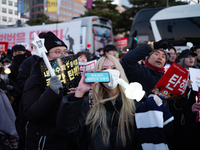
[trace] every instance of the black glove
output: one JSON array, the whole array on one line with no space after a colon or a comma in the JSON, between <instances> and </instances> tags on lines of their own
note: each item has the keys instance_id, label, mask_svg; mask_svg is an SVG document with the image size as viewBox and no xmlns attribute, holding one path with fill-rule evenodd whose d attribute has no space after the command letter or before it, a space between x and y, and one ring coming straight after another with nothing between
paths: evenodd
<instances>
[{"instance_id":1,"label":"black glove","mask_svg":"<svg viewBox=\"0 0 200 150\"><path fill-rule=\"evenodd\" d=\"M13 89L13 86L11 85L6 85L8 90L9 91Z\"/></svg>"},{"instance_id":2,"label":"black glove","mask_svg":"<svg viewBox=\"0 0 200 150\"><path fill-rule=\"evenodd\" d=\"M159 49L160 48L167 49L172 46L171 42L169 40L165 39L161 39L160 41L156 42L154 42L154 49Z\"/></svg>"},{"instance_id":3,"label":"black glove","mask_svg":"<svg viewBox=\"0 0 200 150\"><path fill-rule=\"evenodd\" d=\"M52 76L54 77L51 77L49 84L51 89L56 93L59 94L60 92L60 88L63 88L62 84L58 77L56 76Z\"/></svg>"}]
</instances>

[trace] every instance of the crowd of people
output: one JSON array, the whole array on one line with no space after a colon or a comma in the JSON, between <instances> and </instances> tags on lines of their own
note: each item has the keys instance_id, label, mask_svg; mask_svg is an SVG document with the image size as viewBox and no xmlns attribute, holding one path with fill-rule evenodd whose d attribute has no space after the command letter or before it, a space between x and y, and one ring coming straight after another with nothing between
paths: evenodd
<instances>
[{"instance_id":1,"label":"crowd of people","mask_svg":"<svg viewBox=\"0 0 200 150\"><path fill-rule=\"evenodd\" d=\"M179 150L200 149L200 122L196 121L196 117L200 110L200 105L196 101L197 91L194 91L191 85L193 81L189 77L185 94L167 99L157 96L155 93L153 96L151 91L166 72L165 65L171 65L174 61L184 68L189 71L189 68L200 69L200 46L196 45L189 49L183 50L179 55L169 40L163 39L150 45L146 44L139 46L132 50L126 53L120 53L120 58L116 58L118 51L114 45L108 45L97 50L93 55L87 50L81 51L76 54L68 50L68 46L53 33L49 31L40 33L39 37L45 39L44 45L47 51L46 55L49 61L59 58L76 55L79 62L85 63L92 60L97 60L93 72L101 72L105 71L109 72L111 81L108 83L86 83L84 73L82 76L77 87L70 88L68 93L61 92L63 85L57 76L52 76L47 87L42 76L40 64L45 61L40 57L32 54L22 45L16 45L12 47L12 57L10 58L3 54L1 55L0 72L0 108L1 112L0 117L0 149L5 150L15 149L20 150L122 150L146 150L150 149L169 150ZM141 84L145 94L139 102L126 96L126 88L118 83L118 79L122 79L128 84L133 82L137 82ZM90 100L92 90L92 107Z\"/></svg>"}]
</instances>

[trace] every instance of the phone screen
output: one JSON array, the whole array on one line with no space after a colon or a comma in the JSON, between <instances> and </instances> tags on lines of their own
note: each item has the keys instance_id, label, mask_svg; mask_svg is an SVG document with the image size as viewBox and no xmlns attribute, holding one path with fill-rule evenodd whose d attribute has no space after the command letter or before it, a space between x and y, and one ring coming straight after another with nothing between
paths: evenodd
<instances>
[{"instance_id":1,"label":"phone screen","mask_svg":"<svg viewBox=\"0 0 200 150\"><path fill-rule=\"evenodd\" d=\"M109 72L85 72L85 82L89 83L94 82L110 82Z\"/></svg>"}]
</instances>

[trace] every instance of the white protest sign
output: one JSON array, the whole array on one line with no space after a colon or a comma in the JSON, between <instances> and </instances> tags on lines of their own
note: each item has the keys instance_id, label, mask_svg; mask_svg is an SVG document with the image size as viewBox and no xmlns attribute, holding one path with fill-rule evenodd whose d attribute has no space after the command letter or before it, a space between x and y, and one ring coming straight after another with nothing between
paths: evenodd
<instances>
[{"instance_id":1,"label":"white protest sign","mask_svg":"<svg viewBox=\"0 0 200 150\"><path fill-rule=\"evenodd\" d=\"M47 67L52 77L55 76L55 72L53 71L52 66L51 66L46 54L44 54L48 52L47 51L44 45L44 43L45 39L41 38L40 39L34 31L33 35L34 33L34 41L31 42L36 48L33 49L38 51L36 52L40 55L38 56L42 56Z\"/></svg>"},{"instance_id":2,"label":"white protest sign","mask_svg":"<svg viewBox=\"0 0 200 150\"><path fill-rule=\"evenodd\" d=\"M198 87L200 87L200 69L190 68L189 67L190 79L192 82L192 88L194 91L198 91Z\"/></svg>"}]
</instances>

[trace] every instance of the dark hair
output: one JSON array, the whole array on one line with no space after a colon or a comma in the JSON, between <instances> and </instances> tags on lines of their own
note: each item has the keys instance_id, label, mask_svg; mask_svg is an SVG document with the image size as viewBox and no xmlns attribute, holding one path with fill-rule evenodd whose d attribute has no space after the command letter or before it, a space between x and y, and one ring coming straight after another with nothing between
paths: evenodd
<instances>
[{"instance_id":1,"label":"dark hair","mask_svg":"<svg viewBox=\"0 0 200 150\"><path fill-rule=\"evenodd\" d=\"M176 52L174 53L177 53L177 50L173 47L171 45L171 48L170 46L168 50L172 49Z\"/></svg>"},{"instance_id":2,"label":"dark hair","mask_svg":"<svg viewBox=\"0 0 200 150\"><path fill-rule=\"evenodd\" d=\"M85 52L78 52L77 54L77 58L82 55L85 55L86 59L87 57L87 53Z\"/></svg>"},{"instance_id":3,"label":"dark hair","mask_svg":"<svg viewBox=\"0 0 200 150\"><path fill-rule=\"evenodd\" d=\"M156 88L159 89L160 92L161 88L159 87Z\"/></svg>"},{"instance_id":4,"label":"dark hair","mask_svg":"<svg viewBox=\"0 0 200 150\"><path fill-rule=\"evenodd\" d=\"M100 48L95 51L101 52L99 51L104 50L104 48Z\"/></svg>"},{"instance_id":5,"label":"dark hair","mask_svg":"<svg viewBox=\"0 0 200 150\"><path fill-rule=\"evenodd\" d=\"M117 48L113 45L106 45L104 48L104 55L106 51L107 52L112 51L112 50L117 51Z\"/></svg>"}]
</instances>

